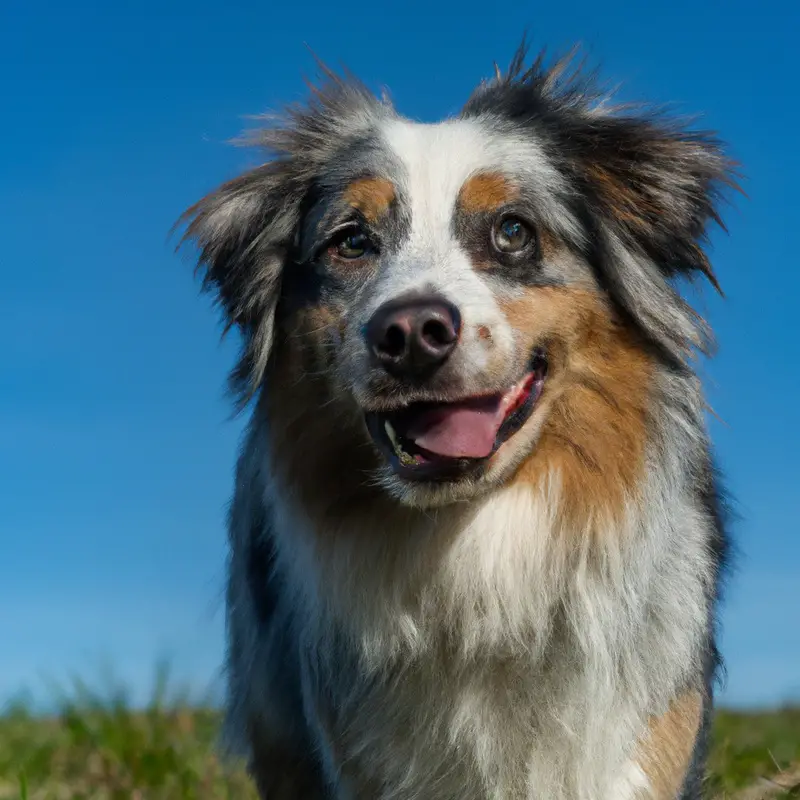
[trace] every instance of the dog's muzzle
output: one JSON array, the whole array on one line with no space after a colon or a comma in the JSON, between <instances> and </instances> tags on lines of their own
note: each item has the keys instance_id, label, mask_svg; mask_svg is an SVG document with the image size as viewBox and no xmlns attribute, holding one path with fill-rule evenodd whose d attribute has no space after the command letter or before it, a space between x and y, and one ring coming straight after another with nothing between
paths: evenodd
<instances>
[{"instance_id":1,"label":"dog's muzzle","mask_svg":"<svg viewBox=\"0 0 800 800\"><path fill-rule=\"evenodd\" d=\"M371 436L394 471L402 477L417 480L453 480L480 469L503 444L520 429L531 414L542 391L547 371L547 361L543 352L537 348L512 385L493 393L403 403L387 410L366 412L366 422ZM414 295L388 302L377 309L364 329L364 337L374 365L402 385L404 396L413 395L414 388L422 390L458 347L461 334L461 313L452 303L436 295Z\"/></svg>"}]
</instances>

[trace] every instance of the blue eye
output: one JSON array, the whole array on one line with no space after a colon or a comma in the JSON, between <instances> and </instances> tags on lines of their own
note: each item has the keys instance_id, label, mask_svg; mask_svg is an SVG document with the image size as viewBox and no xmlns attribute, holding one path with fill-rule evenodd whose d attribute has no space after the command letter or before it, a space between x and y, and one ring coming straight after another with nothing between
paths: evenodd
<instances>
[{"instance_id":1,"label":"blue eye","mask_svg":"<svg viewBox=\"0 0 800 800\"><path fill-rule=\"evenodd\" d=\"M492 243L497 250L506 254L518 253L526 249L534 240L533 230L527 224L517 217L507 217L500 220L494 227L492 231Z\"/></svg>"}]
</instances>

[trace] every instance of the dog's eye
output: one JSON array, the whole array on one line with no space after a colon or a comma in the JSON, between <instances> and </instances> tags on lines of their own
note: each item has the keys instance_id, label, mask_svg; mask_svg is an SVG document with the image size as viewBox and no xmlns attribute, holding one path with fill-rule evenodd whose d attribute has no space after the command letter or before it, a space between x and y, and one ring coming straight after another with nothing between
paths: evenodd
<instances>
[{"instance_id":1,"label":"dog's eye","mask_svg":"<svg viewBox=\"0 0 800 800\"><path fill-rule=\"evenodd\" d=\"M361 258L374 250L374 246L369 238L363 231L357 229L353 229L342 233L332 244L329 251L333 255L339 258L347 260L353 260Z\"/></svg>"},{"instance_id":2,"label":"dog's eye","mask_svg":"<svg viewBox=\"0 0 800 800\"><path fill-rule=\"evenodd\" d=\"M494 247L503 254L514 254L522 252L534 242L534 235L530 226L517 217L505 217L498 221L492 229L492 242Z\"/></svg>"}]
</instances>

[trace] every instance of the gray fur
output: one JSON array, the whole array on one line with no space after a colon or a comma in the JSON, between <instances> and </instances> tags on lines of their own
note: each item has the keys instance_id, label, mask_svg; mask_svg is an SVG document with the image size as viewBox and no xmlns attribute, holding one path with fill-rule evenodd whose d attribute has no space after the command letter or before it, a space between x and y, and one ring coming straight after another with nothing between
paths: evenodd
<instances>
[{"instance_id":1,"label":"gray fur","mask_svg":"<svg viewBox=\"0 0 800 800\"><path fill-rule=\"evenodd\" d=\"M682 691L697 689L710 707L709 656L714 648L715 608L724 550L724 529L706 487L713 482L700 385L684 361L687 350L706 344L706 332L670 284L676 274L712 273L699 244L714 210L715 185L728 179L715 142L597 108L592 92L537 65L527 73L516 60L510 73L479 89L461 117L436 128L410 125L357 84L332 78L306 109L292 110L286 123L261 135L274 160L219 189L188 212L188 236L200 243L206 286L217 294L229 324L241 327L246 344L232 383L245 397L260 389L239 461L229 524L227 742L247 758L264 798L303 797L397 800L524 800L621 800L653 796L635 758L648 718L662 714ZM648 416L645 477L618 519L599 513L583 530L564 530L558 513L563 491L557 473L537 487L509 486L509 478L535 445L542 421L534 422L515 437L515 449L479 479L450 487L407 486L376 460L360 422L360 409L399 397L403 387L383 386L368 365L358 331L383 300L423 287L444 293L465 310L465 342L446 379L473 391L508 386L525 357L498 304L519 290L499 275L477 276L453 226L444 191L425 183L443 167L456 186L477 168L500 169L527 189L532 215L567 244L560 261L545 265L554 280L603 292L657 356ZM286 387L270 382L271 354L291 332L281 327L295 309L321 300L341 314L341 328L324 333L323 377L303 377L328 395L329 406L305 420L295 448L316 448L307 459L342 464L335 482L311 462L302 469L285 456L284 431L274 429L272 400ZM398 188L394 237L376 262L357 275L330 275L313 259L335 217L340 189L361 172L390 177ZM591 159L598 158L609 175L645 188L632 198L663 212L633 226L591 180ZM490 344L473 335L483 323L495 332ZM363 456L369 473L351 466Z\"/></svg>"}]
</instances>

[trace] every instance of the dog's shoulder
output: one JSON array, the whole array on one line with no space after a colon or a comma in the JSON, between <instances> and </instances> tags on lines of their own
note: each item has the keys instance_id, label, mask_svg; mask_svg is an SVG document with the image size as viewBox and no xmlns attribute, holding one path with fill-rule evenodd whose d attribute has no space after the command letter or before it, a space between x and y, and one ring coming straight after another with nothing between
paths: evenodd
<instances>
[{"instance_id":1,"label":"dog's shoulder","mask_svg":"<svg viewBox=\"0 0 800 800\"><path fill-rule=\"evenodd\" d=\"M292 637L292 610L283 588L282 580L275 568L276 554L273 513L265 494L263 439L256 424L251 423L244 440L236 468L234 492L228 515L229 559L227 579L227 671L229 696L227 725L227 737L233 749L251 757L255 740L261 749L269 750L271 742L285 744L295 741L305 749L302 694L299 675L297 648Z\"/></svg>"},{"instance_id":2,"label":"dog's shoulder","mask_svg":"<svg viewBox=\"0 0 800 800\"><path fill-rule=\"evenodd\" d=\"M275 615L279 599L279 592L274 579L275 549L271 513L265 494L260 452L261 446L256 425L251 422L243 442L240 454L236 465L234 490L228 514L228 531L230 552L229 589L247 592L247 604L260 625L268 625ZM238 598L240 605L243 598Z\"/></svg>"}]
</instances>

